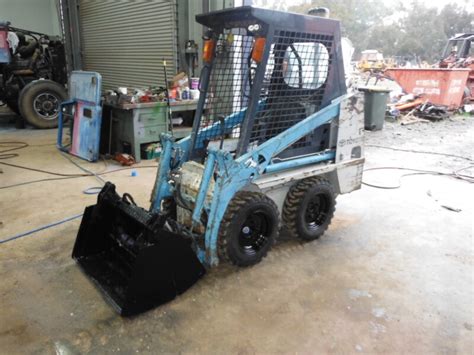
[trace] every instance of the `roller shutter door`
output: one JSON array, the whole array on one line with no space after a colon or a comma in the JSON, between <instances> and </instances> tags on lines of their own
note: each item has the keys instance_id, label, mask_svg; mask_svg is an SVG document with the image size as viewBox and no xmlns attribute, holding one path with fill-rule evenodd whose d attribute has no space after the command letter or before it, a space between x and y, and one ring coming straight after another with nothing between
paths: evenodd
<instances>
[{"instance_id":1,"label":"roller shutter door","mask_svg":"<svg viewBox=\"0 0 474 355\"><path fill-rule=\"evenodd\" d=\"M176 4L174 0L122 0L114 1L92 0L79 0L79 10L80 28L82 49L83 69L101 73L103 80L103 89L110 89L119 86L135 87L156 86L163 86L165 82L162 63L163 59L167 59L167 74L171 77L176 73L177 65L177 45Z\"/></svg>"}]
</instances>

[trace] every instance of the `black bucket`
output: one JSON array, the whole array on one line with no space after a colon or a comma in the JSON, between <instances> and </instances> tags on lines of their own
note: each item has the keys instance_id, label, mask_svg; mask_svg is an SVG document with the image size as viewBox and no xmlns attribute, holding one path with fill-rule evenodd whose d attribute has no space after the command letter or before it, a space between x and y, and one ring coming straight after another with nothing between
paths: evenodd
<instances>
[{"instance_id":1,"label":"black bucket","mask_svg":"<svg viewBox=\"0 0 474 355\"><path fill-rule=\"evenodd\" d=\"M204 275L205 270L192 248L190 240L182 236L163 229L164 217L136 206L130 196L125 194L122 199L115 191L115 186L108 182L99 194L97 205L86 207L74 247L72 257L77 261L84 271L99 287L120 315L129 316L143 312L173 299L185 291Z\"/></svg>"}]
</instances>

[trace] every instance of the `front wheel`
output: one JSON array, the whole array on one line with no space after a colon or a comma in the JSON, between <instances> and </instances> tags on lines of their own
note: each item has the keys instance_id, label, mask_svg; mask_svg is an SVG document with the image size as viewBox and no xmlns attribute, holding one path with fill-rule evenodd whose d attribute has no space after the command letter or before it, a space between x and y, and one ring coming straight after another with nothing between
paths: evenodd
<instances>
[{"instance_id":1,"label":"front wheel","mask_svg":"<svg viewBox=\"0 0 474 355\"><path fill-rule=\"evenodd\" d=\"M314 240L320 237L326 230L330 224L335 211L336 200L335 199L336 194L331 183L324 178L316 177L312 177L300 181L291 187L285 200L282 213L283 224L287 227L292 236L308 241Z\"/></svg>"},{"instance_id":2,"label":"front wheel","mask_svg":"<svg viewBox=\"0 0 474 355\"><path fill-rule=\"evenodd\" d=\"M263 194L256 192L243 191L237 193L231 201L228 206L219 229L218 244L218 253L221 260L229 261L235 265L243 267L253 265L261 261L266 255L272 246L274 242L278 229L279 220L278 209L273 200Z\"/></svg>"},{"instance_id":3,"label":"front wheel","mask_svg":"<svg viewBox=\"0 0 474 355\"><path fill-rule=\"evenodd\" d=\"M60 107L60 103L67 99L66 91L63 86L55 82L48 80L35 80L24 87L20 94L19 105L20 113L26 121L35 127L44 129L49 128L56 128L58 125L58 119Z\"/></svg>"}]
</instances>

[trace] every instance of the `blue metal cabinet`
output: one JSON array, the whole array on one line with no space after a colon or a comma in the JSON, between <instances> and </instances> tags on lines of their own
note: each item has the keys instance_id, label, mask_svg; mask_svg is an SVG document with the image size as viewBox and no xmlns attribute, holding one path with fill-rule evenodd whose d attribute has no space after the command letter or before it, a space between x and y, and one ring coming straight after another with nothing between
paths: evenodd
<instances>
[{"instance_id":1,"label":"blue metal cabinet","mask_svg":"<svg viewBox=\"0 0 474 355\"><path fill-rule=\"evenodd\" d=\"M102 108L100 104L101 96L101 83L102 79L100 74L95 72L79 71L73 71L70 76L69 85L69 92L70 100L62 103L60 109L58 127L57 145L59 149L89 161L97 161L99 157L99 150L102 114ZM72 111L72 119L69 123L70 134L71 140L69 144L63 143L64 111L69 106Z\"/></svg>"}]
</instances>

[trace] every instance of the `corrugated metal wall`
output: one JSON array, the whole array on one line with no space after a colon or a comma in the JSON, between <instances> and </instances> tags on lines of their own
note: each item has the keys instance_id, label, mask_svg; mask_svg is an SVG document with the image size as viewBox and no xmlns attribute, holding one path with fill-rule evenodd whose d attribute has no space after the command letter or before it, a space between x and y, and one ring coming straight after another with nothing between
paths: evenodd
<instances>
[{"instance_id":1,"label":"corrugated metal wall","mask_svg":"<svg viewBox=\"0 0 474 355\"><path fill-rule=\"evenodd\" d=\"M101 73L103 80L103 89L108 89L120 86L137 87L152 86L165 86L162 60L167 59L168 68L167 73L170 78L177 73L177 36L176 5L175 0L120 0L114 1L92 0L79 0L79 13L81 33L83 69Z\"/></svg>"}]
</instances>

